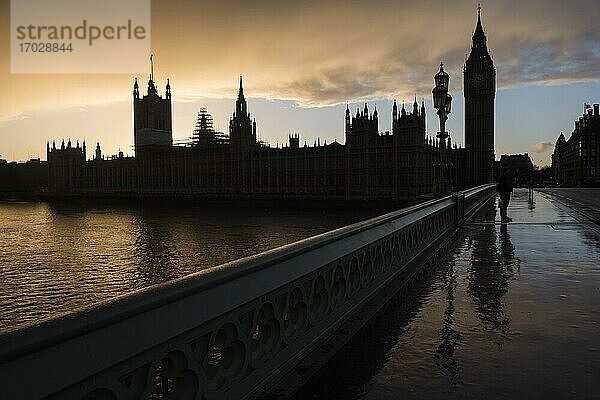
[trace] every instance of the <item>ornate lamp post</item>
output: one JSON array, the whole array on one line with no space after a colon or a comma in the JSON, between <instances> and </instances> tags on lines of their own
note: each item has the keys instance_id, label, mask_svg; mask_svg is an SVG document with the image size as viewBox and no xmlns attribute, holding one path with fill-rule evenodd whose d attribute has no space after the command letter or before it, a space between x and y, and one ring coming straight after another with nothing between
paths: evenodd
<instances>
[{"instance_id":1,"label":"ornate lamp post","mask_svg":"<svg viewBox=\"0 0 600 400\"><path fill-rule=\"evenodd\" d=\"M452 96L448 93L449 75L443 69L443 63L440 63L440 71L435 75L434 80L436 85L432 91L434 107L437 111L440 121L440 131L436 133L439 140L439 161L434 165L435 177L435 193L442 195L452 192L451 166L448 160L446 139L450 135L445 129L445 124L451 111Z\"/></svg>"}]
</instances>

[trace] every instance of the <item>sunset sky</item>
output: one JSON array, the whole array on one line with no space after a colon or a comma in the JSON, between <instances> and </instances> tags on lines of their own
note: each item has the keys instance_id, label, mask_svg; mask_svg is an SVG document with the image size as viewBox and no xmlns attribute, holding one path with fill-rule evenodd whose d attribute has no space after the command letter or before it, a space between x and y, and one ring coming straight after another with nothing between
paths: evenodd
<instances>
[{"instance_id":1,"label":"sunset sky","mask_svg":"<svg viewBox=\"0 0 600 400\"><path fill-rule=\"evenodd\" d=\"M439 126L430 102L434 76L441 60L449 74L454 104L447 126L454 142L463 143L463 117L462 68L476 22L478 2L430 0L416 1L240 1L157 0L152 2L151 46L154 55L156 80L162 95L167 77L172 84L175 141L190 137L199 107L208 107L218 129L226 131L237 91L239 73L243 74L250 111L257 121L259 137L273 145L287 141L289 133L297 133L311 145L315 139L344 142L344 110L348 102L353 110L368 100L370 109L377 103L381 131L390 130L391 99L410 102L424 98L428 114L427 133L434 136ZM575 120L581 115L583 103L600 103L600 2L596 0L517 0L482 2L482 22L497 70L496 121L496 155L529 152L536 165L549 164L553 144L562 130L568 138ZM132 86L135 75L141 80L144 93L148 74L10 74L10 0L0 0L0 157L15 161L45 156L46 140L68 138L100 143L105 153L132 152Z\"/></svg>"}]
</instances>

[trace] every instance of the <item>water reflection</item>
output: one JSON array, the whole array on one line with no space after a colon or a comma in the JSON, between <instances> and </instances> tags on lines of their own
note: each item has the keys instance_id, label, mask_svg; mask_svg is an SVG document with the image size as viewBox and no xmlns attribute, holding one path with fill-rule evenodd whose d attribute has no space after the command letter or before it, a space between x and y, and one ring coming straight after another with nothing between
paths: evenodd
<instances>
[{"instance_id":1,"label":"water reflection","mask_svg":"<svg viewBox=\"0 0 600 400\"><path fill-rule=\"evenodd\" d=\"M515 264L514 247L511 242L507 224L500 225L500 233L497 232L497 224L486 224L481 227L477 234L473 235L471 241L472 250L468 272L468 282L467 293L471 296L475 303L478 318L490 328L506 331L511 319L505 315L503 298L508 290L508 282L513 273L513 268Z\"/></svg>"},{"instance_id":2,"label":"water reflection","mask_svg":"<svg viewBox=\"0 0 600 400\"><path fill-rule=\"evenodd\" d=\"M177 251L173 229L170 222L163 223L145 218L136 219L136 226L134 230L136 237L134 248L134 253L137 258L133 280L134 287L139 287L148 286L178 277L176 265L180 262L181 254Z\"/></svg>"},{"instance_id":3,"label":"water reflection","mask_svg":"<svg viewBox=\"0 0 600 400\"><path fill-rule=\"evenodd\" d=\"M451 380L456 377L460 369L458 361L454 358L455 348L460 338L460 333L454 329L454 314L455 310L454 303L454 294L457 283L457 276L455 272L454 259L449 263L449 267L445 275L446 305L443 317L443 327L440 333L441 340L436 352L441 358L440 366L450 374Z\"/></svg>"},{"instance_id":4,"label":"water reflection","mask_svg":"<svg viewBox=\"0 0 600 400\"><path fill-rule=\"evenodd\" d=\"M254 254L383 213L385 209L347 208L324 205L320 208L272 207L232 204L145 204L99 203L77 203L48 204L40 203L0 203L0 327L0 331L8 327L75 308L188 274L215 265Z\"/></svg>"},{"instance_id":5,"label":"water reflection","mask_svg":"<svg viewBox=\"0 0 600 400\"><path fill-rule=\"evenodd\" d=\"M328 365L319 375L322 384L305 391L297 399L352 399L371 400L427 398L431 399L582 398L596 398L599 388L595 366L599 364L597 340L600 317L598 293L600 256L598 234L586 224L577 223L568 212L539 195L534 210L527 207L527 191L521 192L517 190L511 212L517 222L504 225L494 223L497 211L490 207L478 220L466 225L453 254L439 263L433 274L415 287L414 302L408 307L395 307L387 311L360 341L337 355L342 361Z\"/></svg>"},{"instance_id":6,"label":"water reflection","mask_svg":"<svg viewBox=\"0 0 600 400\"><path fill-rule=\"evenodd\" d=\"M420 310L429 305L428 300L439 288L440 279L444 276L451 277L450 269L443 268L426 275L401 295L400 301L390 308L386 308L379 314L370 326L357 335L339 352L293 397L294 400L315 399L337 400L362 399L369 394L369 382L387 365L399 366L406 362L403 354L398 355L398 348L404 345L408 345L415 335L410 327L412 322L419 317ZM442 329L442 336L447 338L438 349L443 364L448 366L450 370L458 371L457 362L453 359L454 349L458 335L452 329L452 308L443 320L448 323L448 329ZM394 392L390 398L398 398ZM442 260L442 265L446 266L446 260ZM421 368L416 363L414 368Z\"/></svg>"}]
</instances>

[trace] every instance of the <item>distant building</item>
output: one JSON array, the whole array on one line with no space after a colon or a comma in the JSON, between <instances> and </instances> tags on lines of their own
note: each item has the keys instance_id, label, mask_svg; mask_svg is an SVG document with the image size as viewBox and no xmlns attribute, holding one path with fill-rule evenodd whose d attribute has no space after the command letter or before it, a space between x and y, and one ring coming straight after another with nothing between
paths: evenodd
<instances>
[{"instance_id":1,"label":"distant building","mask_svg":"<svg viewBox=\"0 0 600 400\"><path fill-rule=\"evenodd\" d=\"M399 111L395 100L393 105L391 131L380 132L378 111L375 107L371 113L366 103L353 114L347 106L345 113L345 144L316 141L313 145L301 144L300 134L291 134L287 144L273 148L257 140L257 122L249 112L241 77L234 111L230 120L228 135L214 131L210 114L204 109L200 110L190 144L182 146L173 145L171 106L171 86L167 79L164 98L159 94L152 71L148 83L147 94L141 97L137 78L133 86L135 156L104 158L97 143L94 160L87 160L85 144L73 146L70 141L66 146L48 148L49 176L49 192L54 195L162 196L231 197L363 200L412 200L420 196L430 196L434 186L433 166L440 161L439 141L426 135L426 112L424 103L418 104L416 98L407 111L404 103ZM465 64L465 150L447 145L448 156L453 166L454 188L458 189L489 182L493 179L495 70L488 50L479 12L473 37L471 54Z\"/></svg>"},{"instance_id":2,"label":"distant building","mask_svg":"<svg viewBox=\"0 0 600 400\"><path fill-rule=\"evenodd\" d=\"M135 157L102 157L101 147L97 143L94 160L87 160L85 143L73 145L70 140L57 148L55 143L48 147L49 175L49 192L56 195L167 196L295 198L370 200L375 199L404 200L431 193L433 185L433 165L439 157L439 144L433 139L426 137L424 104L412 103L411 113L393 103L392 132L379 133L378 110L370 112L367 104L353 116L347 107L345 118L346 144L317 142L310 146L305 142L301 147L299 134L290 134L288 144L274 148L257 141L257 121L250 116L241 78L234 112L229 122L229 135L215 132L210 114L204 109L199 112L191 143L185 146L174 146L170 143L150 140L154 133L146 130L169 126L170 113L162 111L155 115L153 127L148 128L149 112L159 101L171 101L170 95L164 99L159 95L153 81L148 82L148 95L140 97L136 81L134 85Z\"/></svg>"},{"instance_id":3,"label":"distant building","mask_svg":"<svg viewBox=\"0 0 600 400\"><path fill-rule=\"evenodd\" d=\"M172 124L171 89L169 80L167 80L165 98L162 98L158 93L153 77L153 73L151 73L148 83L148 87L147 94L141 98L140 97L138 82L136 77L134 84L133 98L134 112L134 145L136 152L142 151L149 146L170 146L173 144L172 129Z\"/></svg>"},{"instance_id":4,"label":"distant building","mask_svg":"<svg viewBox=\"0 0 600 400\"><path fill-rule=\"evenodd\" d=\"M527 152L523 154L507 155L502 155L499 162L499 171L496 172L498 176L504 169L509 168L517 174L516 179L518 185L527 185L529 181L532 177L533 169L533 163Z\"/></svg>"},{"instance_id":5,"label":"distant building","mask_svg":"<svg viewBox=\"0 0 600 400\"><path fill-rule=\"evenodd\" d=\"M46 190L48 177L47 162L36 158L28 161L19 163L15 162L7 162L4 160L0 160L0 198L29 199Z\"/></svg>"},{"instance_id":6,"label":"distant building","mask_svg":"<svg viewBox=\"0 0 600 400\"><path fill-rule=\"evenodd\" d=\"M584 113L575 123L575 128L568 140L567 140L562 132L557 139L552 157L552 166L553 174L558 184L564 186L600 186L600 115L599 104L594 104L593 107L588 107Z\"/></svg>"}]
</instances>

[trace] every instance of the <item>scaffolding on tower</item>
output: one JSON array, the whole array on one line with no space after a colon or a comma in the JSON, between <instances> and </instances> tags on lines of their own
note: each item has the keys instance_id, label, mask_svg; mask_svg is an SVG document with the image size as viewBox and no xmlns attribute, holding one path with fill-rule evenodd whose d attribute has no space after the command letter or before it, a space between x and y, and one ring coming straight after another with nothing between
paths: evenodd
<instances>
[{"instance_id":1,"label":"scaffolding on tower","mask_svg":"<svg viewBox=\"0 0 600 400\"><path fill-rule=\"evenodd\" d=\"M198 111L195 127L191 136L193 146L202 146L214 143L219 144L228 142L229 137L225 134L214 129L214 124L212 115L208 113L207 108L203 107Z\"/></svg>"}]
</instances>

